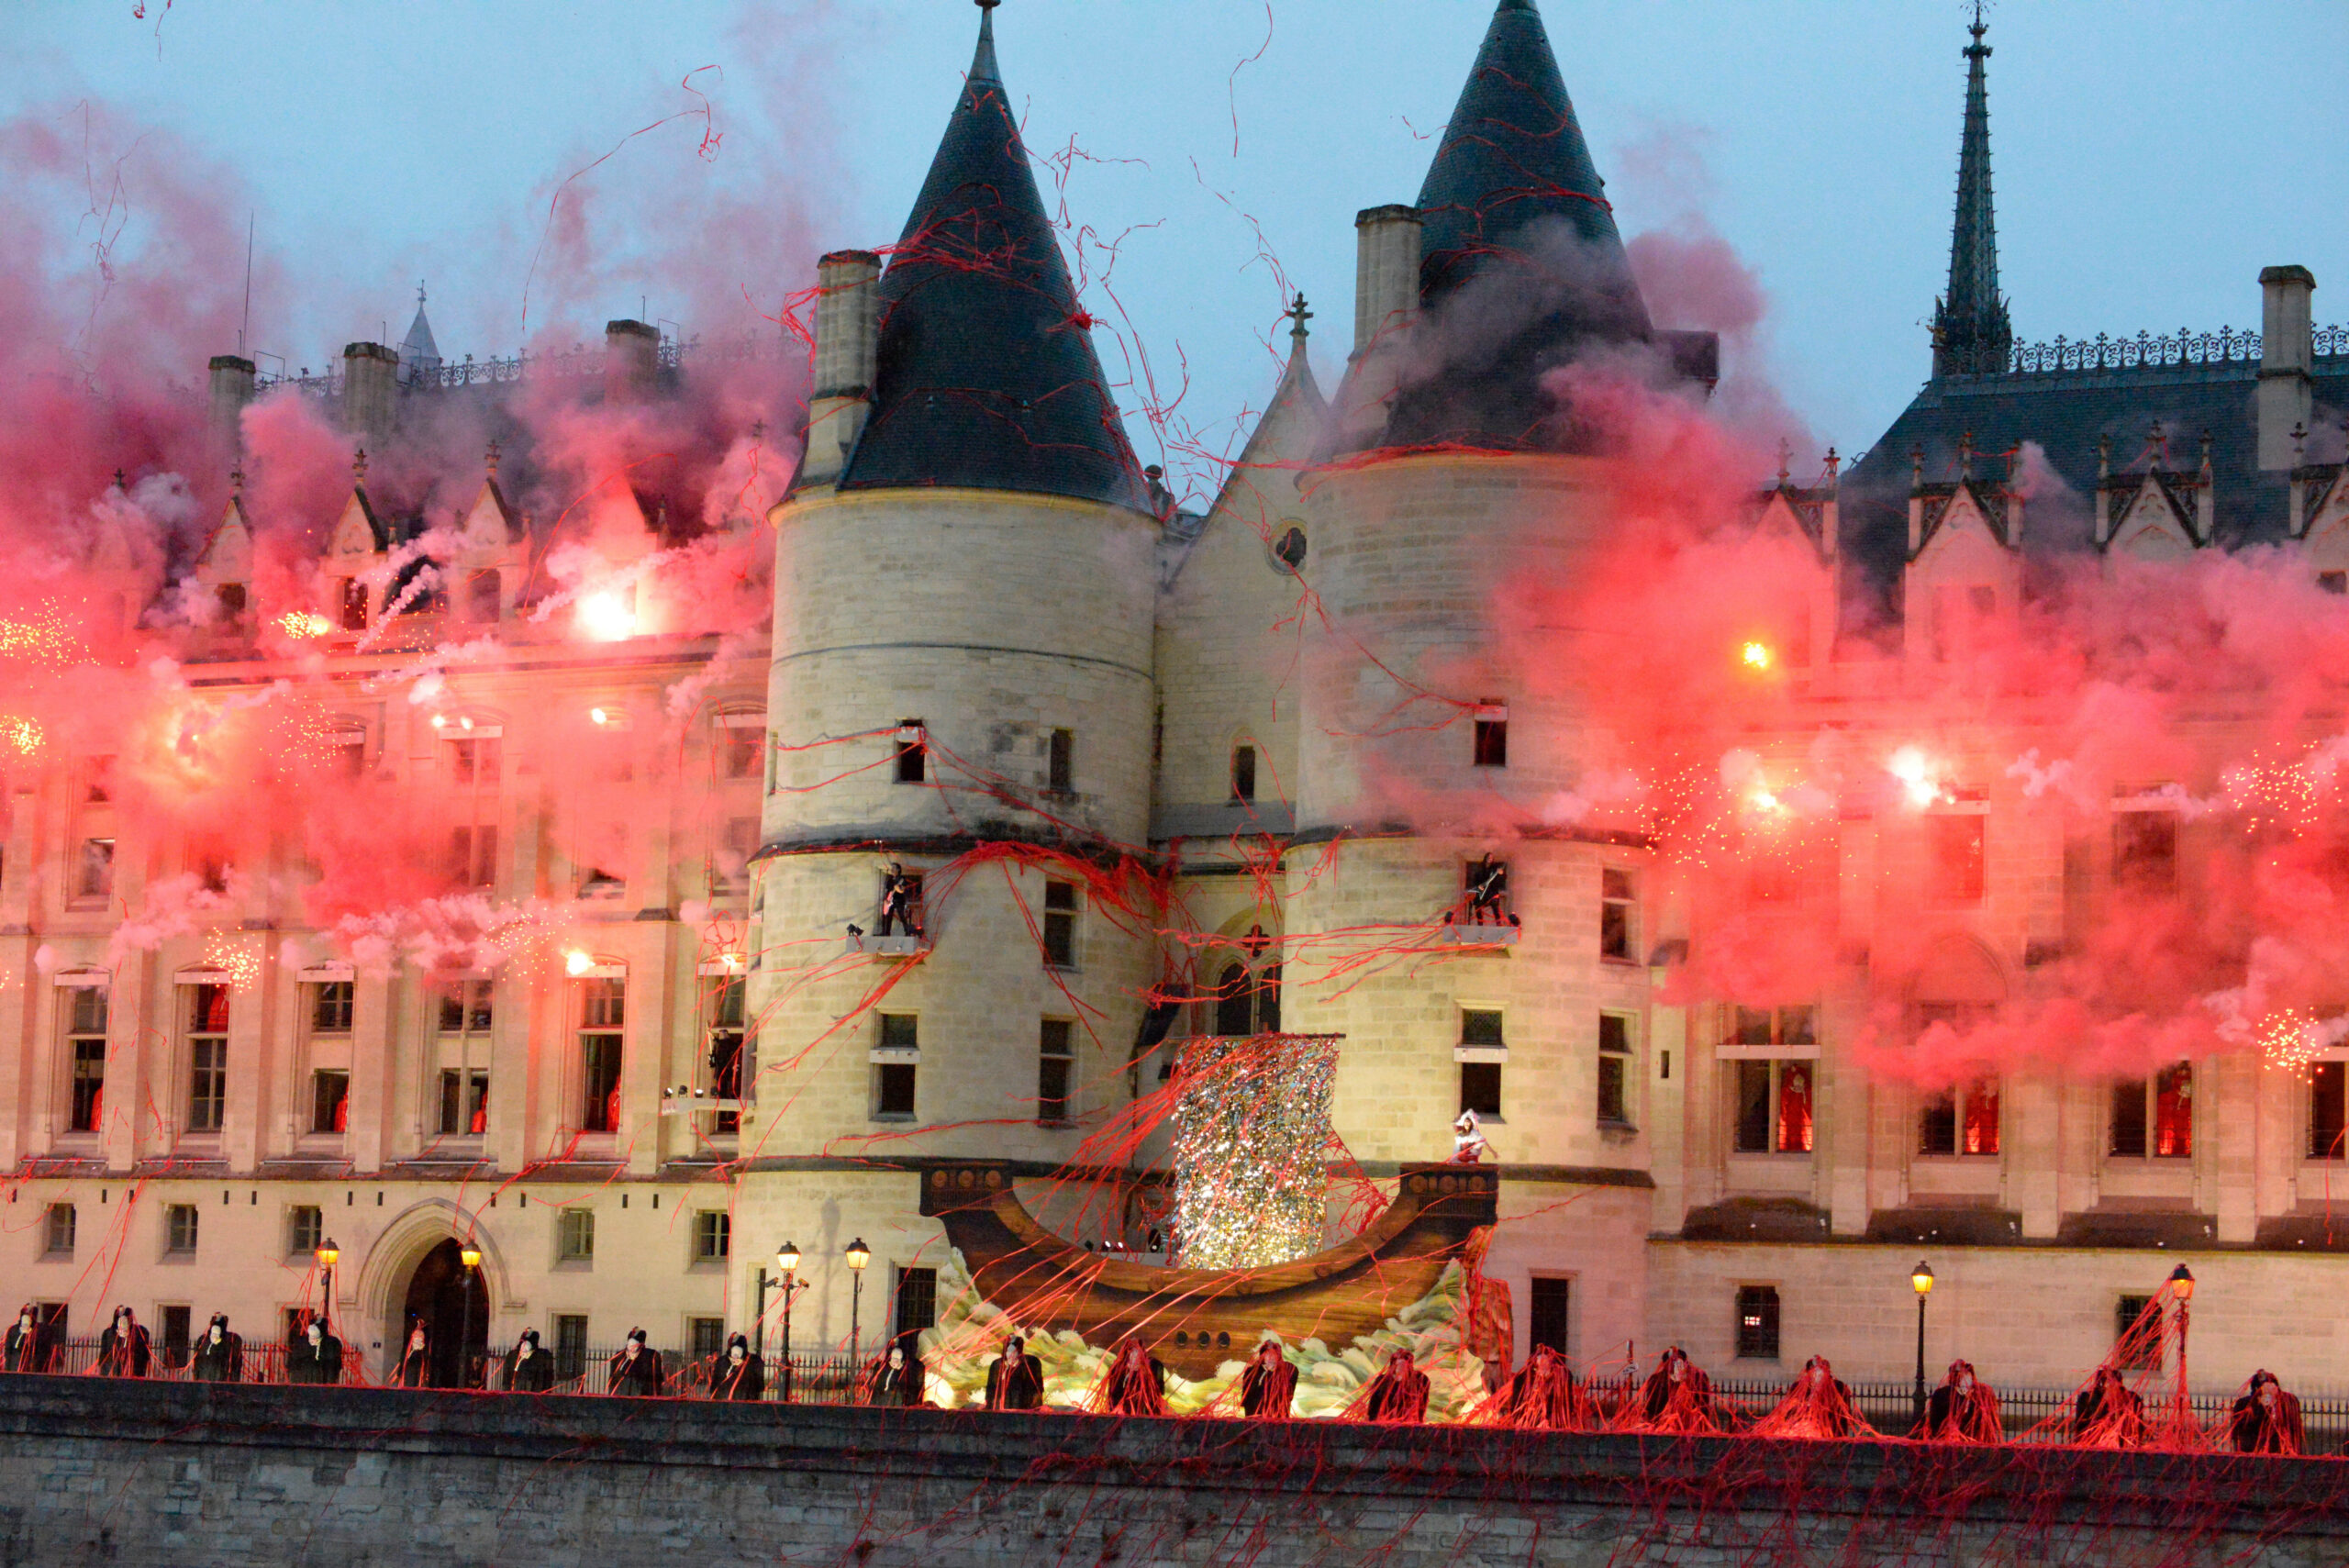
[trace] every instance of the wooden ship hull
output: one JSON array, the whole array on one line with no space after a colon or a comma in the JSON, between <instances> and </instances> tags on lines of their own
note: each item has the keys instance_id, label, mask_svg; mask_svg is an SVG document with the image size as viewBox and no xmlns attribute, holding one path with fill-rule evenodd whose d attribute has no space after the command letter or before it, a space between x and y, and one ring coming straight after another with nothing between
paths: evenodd
<instances>
[{"instance_id":1,"label":"wooden ship hull","mask_svg":"<svg viewBox=\"0 0 2349 1568\"><path fill-rule=\"evenodd\" d=\"M1430 1294L1472 1238L1497 1219L1498 1181L1494 1168L1453 1163L1405 1165L1391 1204L1364 1233L1307 1257L1274 1267L1228 1270L1163 1267L1091 1251L1048 1231L1019 1198L1009 1162L942 1160L921 1162L921 1214L938 1218L968 1268L977 1293L1026 1329L1074 1331L1100 1348L1133 1333L1172 1369L1191 1379L1207 1377L1222 1362L1245 1358L1267 1328L1293 1341L1312 1336L1340 1350Z\"/></svg>"}]
</instances>

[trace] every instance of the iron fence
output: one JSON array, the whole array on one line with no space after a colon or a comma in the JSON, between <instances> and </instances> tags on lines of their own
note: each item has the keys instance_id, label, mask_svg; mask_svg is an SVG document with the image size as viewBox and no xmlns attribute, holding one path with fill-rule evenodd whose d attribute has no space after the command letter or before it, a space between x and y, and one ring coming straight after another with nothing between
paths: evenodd
<instances>
[{"instance_id":1,"label":"iron fence","mask_svg":"<svg viewBox=\"0 0 2349 1568\"><path fill-rule=\"evenodd\" d=\"M2056 1443L2065 1440L2078 1389L1993 1385L1999 1403L2001 1423L2009 1440ZM1846 1382L1855 1408L1878 1432L1891 1437L1909 1434L1916 1421L1914 1381ZM2307 1453L2314 1455L2349 1452L2349 1395L2300 1396ZM1773 1408L1788 1391L1789 1382L1742 1379L1716 1381L1713 1391L1736 1425L1748 1425ZM2194 1392L2188 1396L2193 1420L2207 1432L2217 1432L2237 1396L2235 1393ZM2149 1418L2156 1418L2170 1406L2170 1386L2156 1378L2140 1388Z\"/></svg>"},{"instance_id":2,"label":"iron fence","mask_svg":"<svg viewBox=\"0 0 2349 1568\"><path fill-rule=\"evenodd\" d=\"M601 377L607 361L603 346L580 343L562 350L476 360L473 355L435 364L402 364L395 374L402 386L429 390L505 384L537 378ZM718 339L662 339L657 350L657 363L666 370L680 370L696 363L717 364L756 362L783 358L798 346L779 332L733 335ZM316 375L257 375L256 385L264 390L286 384L315 395L334 398L342 395L344 377L339 369L330 368Z\"/></svg>"},{"instance_id":3,"label":"iron fence","mask_svg":"<svg viewBox=\"0 0 2349 1568\"><path fill-rule=\"evenodd\" d=\"M857 1403L860 1362L846 1355L796 1352L790 1357L788 1403L838 1406ZM623 1347L595 1346L569 1357L560 1349L541 1351L556 1361L556 1380L551 1392L601 1397L612 1394L612 1362ZM659 1351L663 1373L662 1393L669 1397L708 1398L720 1356L696 1357L673 1350ZM786 1388L779 1356L764 1357L765 1384L762 1403L786 1402ZM491 1354L484 1386L504 1389L504 1352ZM865 1357L861 1364L872 1366L872 1358Z\"/></svg>"},{"instance_id":4,"label":"iron fence","mask_svg":"<svg viewBox=\"0 0 2349 1568\"><path fill-rule=\"evenodd\" d=\"M2069 339L2060 335L2051 341L2013 344L2008 370L2016 374L2110 370L2157 366L2197 365L2255 361L2263 356L2262 334L2224 328L2201 334L2182 328L2177 334L2157 336L2141 330L2135 337L2099 335L2093 339ZM2313 353L2321 358L2349 354L2349 327L2335 325L2313 328Z\"/></svg>"},{"instance_id":5,"label":"iron fence","mask_svg":"<svg viewBox=\"0 0 2349 1568\"><path fill-rule=\"evenodd\" d=\"M281 1342L256 1342L246 1339L241 1351L240 1383L282 1385L287 1383L287 1346ZM95 1337L65 1339L55 1343L45 1371L55 1376L98 1375L100 1340ZM151 1345L150 1365L143 1376L153 1381L193 1382L193 1347ZM349 1387L368 1385L361 1353L346 1343L340 1384Z\"/></svg>"}]
</instances>

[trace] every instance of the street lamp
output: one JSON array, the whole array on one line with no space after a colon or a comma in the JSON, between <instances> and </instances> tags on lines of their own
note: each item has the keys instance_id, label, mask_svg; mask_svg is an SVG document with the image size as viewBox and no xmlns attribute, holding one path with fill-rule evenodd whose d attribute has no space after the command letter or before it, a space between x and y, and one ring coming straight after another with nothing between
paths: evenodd
<instances>
[{"instance_id":1,"label":"street lamp","mask_svg":"<svg viewBox=\"0 0 2349 1568\"><path fill-rule=\"evenodd\" d=\"M787 1240L777 1249L774 1261L784 1294L784 1312L781 1350L781 1374L779 1380L779 1397L782 1402L789 1402L792 1396L791 1320L793 1299L798 1290L805 1287L795 1278L802 1255L795 1243ZM763 1280L760 1329L763 1340L764 1307L764 1292Z\"/></svg>"},{"instance_id":2,"label":"street lamp","mask_svg":"<svg viewBox=\"0 0 2349 1568\"><path fill-rule=\"evenodd\" d=\"M871 1259L871 1250L860 1238L852 1241L846 1251L846 1261L852 1272L852 1366L859 1360L859 1339L862 1274Z\"/></svg>"},{"instance_id":3,"label":"street lamp","mask_svg":"<svg viewBox=\"0 0 2349 1568\"><path fill-rule=\"evenodd\" d=\"M461 1249L460 1257L464 1273L462 1282L462 1305L461 1311L461 1331L457 1351L459 1387L474 1387L470 1352L470 1324L472 1297L475 1287L475 1273L483 1261L483 1254L474 1242L469 1239Z\"/></svg>"},{"instance_id":4,"label":"street lamp","mask_svg":"<svg viewBox=\"0 0 2349 1568\"><path fill-rule=\"evenodd\" d=\"M1913 1392L1914 1425L1921 1436L1927 1407L1924 1347L1925 1318L1927 1299L1935 1283L1935 1277L1928 1263L1920 1261L1912 1272L1911 1282L1917 1297L1918 1318L1914 1388Z\"/></svg>"},{"instance_id":5,"label":"street lamp","mask_svg":"<svg viewBox=\"0 0 2349 1568\"><path fill-rule=\"evenodd\" d=\"M339 1260L339 1248L329 1237L317 1250L315 1255L322 1275L322 1317L326 1332L331 1333L332 1287L333 1270Z\"/></svg>"},{"instance_id":6,"label":"street lamp","mask_svg":"<svg viewBox=\"0 0 2349 1568\"><path fill-rule=\"evenodd\" d=\"M2192 1421L2188 1395L2187 1340L2189 1318L2188 1306L2194 1291L2195 1281L2187 1265L2181 1262L2169 1276L2168 1284L2176 1302L2176 1321L2178 1341L2176 1379L2171 1420L2175 1430L2184 1432Z\"/></svg>"}]
</instances>

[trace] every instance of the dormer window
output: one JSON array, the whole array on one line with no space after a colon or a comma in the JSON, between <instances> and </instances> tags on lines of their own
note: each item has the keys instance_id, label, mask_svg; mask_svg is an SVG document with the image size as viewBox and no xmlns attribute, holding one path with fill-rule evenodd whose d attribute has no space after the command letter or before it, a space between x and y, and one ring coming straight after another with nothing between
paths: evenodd
<instances>
[{"instance_id":1,"label":"dormer window","mask_svg":"<svg viewBox=\"0 0 2349 1568\"><path fill-rule=\"evenodd\" d=\"M369 620L369 595L366 584L359 578L345 578L339 581L338 623L340 629L354 632L366 630Z\"/></svg>"},{"instance_id":2,"label":"dormer window","mask_svg":"<svg viewBox=\"0 0 2349 1568\"><path fill-rule=\"evenodd\" d=\"M226 627L234 628L242 625L248 610L248 590L245 584L239 583L228 583L217 585L215 592L221 620Z\"/></svg>"},{"instance_id":3,"label":"dormer window","mask_svg":"<svg viewBox=\"0 0 2349 1568\"><path fill-rule=\"evenodd\" d=\"M502 592L500 574L495 569L474 573L468 578L465 592L468 617L472 621L486 624L495 623L501 617Z\"/></svg>"}]
</instances>

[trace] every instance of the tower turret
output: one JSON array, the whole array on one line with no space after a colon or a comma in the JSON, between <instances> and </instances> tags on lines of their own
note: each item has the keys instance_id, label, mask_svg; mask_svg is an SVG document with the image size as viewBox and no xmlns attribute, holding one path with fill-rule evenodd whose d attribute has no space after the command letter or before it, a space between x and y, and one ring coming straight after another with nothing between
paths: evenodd
<instances>
[{"instance_id":1,"label":"tower turret","mask_svg":"<svg viewBox=\"0 0 2349 1568\"><path fill-rule=\"evenodd\" d=\"M1968 79L1947 292L1935 303L1933 376L2003 373L2009 362L2012 337L2006 301L1999 292L1987 120L1986 62L1992 50L1982 41L1987 29L1978 6L1969 30L1974 40L1963 52L1968 62Z\"/></svg>"}]
</instances>

